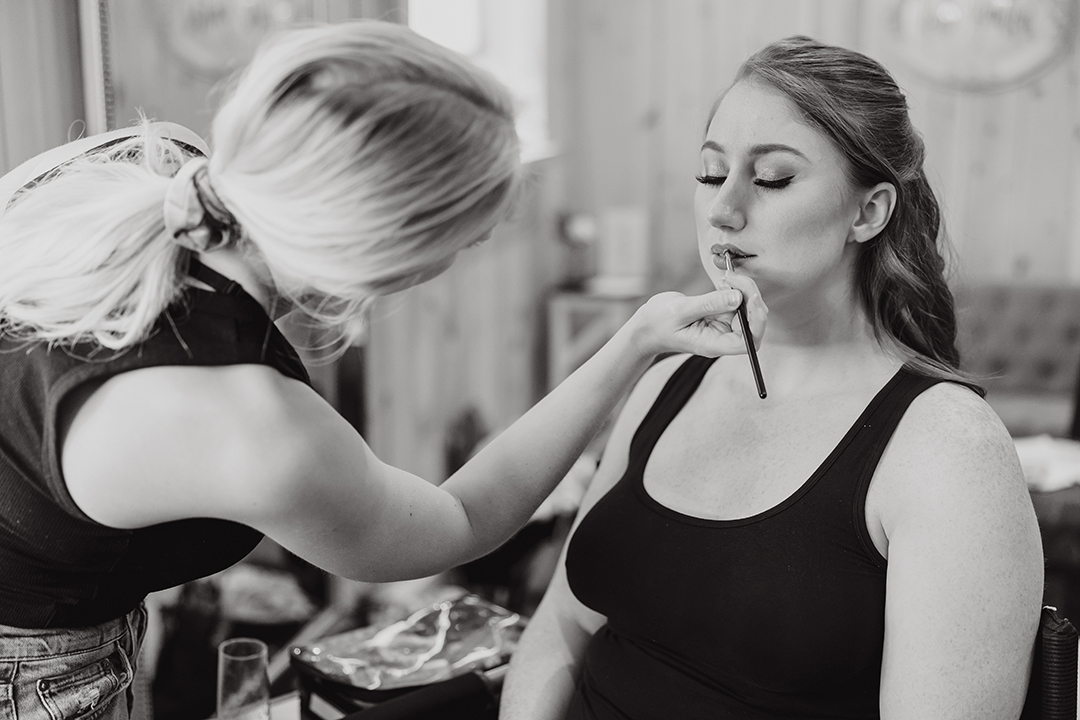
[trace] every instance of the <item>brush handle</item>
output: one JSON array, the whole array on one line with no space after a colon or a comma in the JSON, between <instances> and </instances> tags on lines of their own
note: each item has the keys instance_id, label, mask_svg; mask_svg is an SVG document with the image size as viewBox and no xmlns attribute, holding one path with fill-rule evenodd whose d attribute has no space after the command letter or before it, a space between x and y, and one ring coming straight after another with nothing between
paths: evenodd
<instances>
[{"instance_id":1,"label":"brush handle","mask_svg":"<svg viewBox=\"0 0 1080 720\"><path fill-rule=\"evenodd\" d=\"M745 297L737 311L743 331L743 335L751 365L759 397L763 400L767 394L756 351L747 315ZM724 251L724 258L727 271L732 273L733 267L730 251Z\"/></svg>"},{"instance_id":2,"label":"brush handle","mask_svg":"<svg viewBox=\"0 0 1080 720\"><path fill-rule=\"evenodd\" d=\"M753 338L748 319L745 301L739 306L737 311L743 331L743 335L758 393L760 398L764 399L767 395L766 389L755 347Z\"/></svg>"}]
</instances>

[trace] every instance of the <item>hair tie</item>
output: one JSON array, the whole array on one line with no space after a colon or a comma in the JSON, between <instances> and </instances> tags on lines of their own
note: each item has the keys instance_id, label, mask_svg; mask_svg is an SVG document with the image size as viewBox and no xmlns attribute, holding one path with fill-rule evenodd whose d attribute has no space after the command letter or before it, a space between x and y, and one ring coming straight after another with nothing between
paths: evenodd
<instances>
[{"instance_id":1,"label":"hair tie","mask_svg":"<svg viewBox=\"0 0 1080 720\"><path fill-rule=\"evenodd\" d=\"M183 246L196 251L210 251L222 246L239 235L239 224L210 186L207 175L208 161L204 158L195 158L184 164L174 175L166 192L163 205L165 229L169 237Z\"/></svg>"}]
</instances>

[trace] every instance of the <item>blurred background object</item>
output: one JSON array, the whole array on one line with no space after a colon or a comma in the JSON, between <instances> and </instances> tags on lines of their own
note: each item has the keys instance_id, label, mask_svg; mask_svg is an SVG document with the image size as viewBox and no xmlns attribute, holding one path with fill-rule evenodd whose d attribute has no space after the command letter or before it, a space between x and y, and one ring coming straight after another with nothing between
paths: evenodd
<instances>
[{"instance_id":1,"label":"blurred background object","mask_svg":"<svg viewBox=\"0 0 1080 720\"><path fill-rule=\"evenodd\" d=\"M1023 85L1050 69L1070 50L1074 38L1077 9L1073 0L901 0L895 3L891 27L892 50L906 66L924 78L947 87L978 91L1002 91Z\"/></svg>"}]
</instances>

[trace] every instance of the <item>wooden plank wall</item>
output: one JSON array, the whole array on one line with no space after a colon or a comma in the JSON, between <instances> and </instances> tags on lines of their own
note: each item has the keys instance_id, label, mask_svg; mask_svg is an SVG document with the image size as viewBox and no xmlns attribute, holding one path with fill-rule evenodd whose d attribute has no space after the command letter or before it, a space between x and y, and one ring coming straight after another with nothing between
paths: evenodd
<instances>
[{"instance_id":1,"label":"wooden plank wall","mask_svg":"<svg viewBox=\"0 0 1080 720\"><path fill-rule=\"evenodd\" d=\"M0 4L0 175L40 152L82 135L83 110L81 66L79 55L78 5L76 0L3 0Z\"/></svg>"},{"instance_id":2,"label":"wooden plank wall","mask_svg":"<svg viewBox=\"0 0 1080 720\"><path fill-rule=\"evenodd\" d=\"M366 346L367 440L380 458L436 483L446 478L447 443L455 427L470 411L488 432L506 426L527 410L541 394L545 383L543 354L544 300L561 276L562 251L554 234L562 185L558 159L534 163L528 171L528 189L514 218L498 227L490 241L461 253L454 266L440 277L395 296L382 299L372 318L370 339Z\"/></svg>"},{"instance_id":3,"label":"wooden plank wall","mask_svg":"<svg viewBox=\"0 0 1080 720\"><path fill-rule=\"evenodd\" d=\"M380 458L436 483L447 476L447 445L462 420L471 412L487 432L508 426L538 400L546 388L545 300L570 272L574 256L557 238L558 215L568 207L567 159L573 152L573 80L579 71L573 39L565 30L575 20L571 7L580 0L549 0L548 23L550 131L561 152L558 156L533 163L527 168L527 188L512 220L499 226L489 242L460 254L454 266L441 277L378 303L372 321L370 339L365 346L366 438Z\"/></svg>"},{"instance_id":4,"label":"wooden plank wall","mask_svg":"<svg viewBox=\"0 0 1080 720\"><path fill-rule=\"evenodd\" d=\"M1080 235L1076 216L1080 186L1077 175L1078 137L1077 78L1080 66L1074 55L1032 84L1001 94L978 94L938 88L911 73L892 55L885 36L890 3L853 0L578 0L566 3L565 33L580 73L567 79L573 101L567 172L572 209L590 212L609 204L643 203L651 210L658 287L671 287L701 280L695 252L691 204L698 149L708 110L743 58L767 42L798 32L859 50L886 63L908 95L914 120L927 142L929 176L943 198L948 226L960 258L958 281L1002 280L1029 283L1080 282Z\"/></svg>"},{"instance_id":5,"label":"wooden plank wall","mask_svg":"<svg viewBox=\"0 0 1080 720\"><path fill-rule=\"evenodd\" d=\"M108 30L114 81L115 124L122 127L137 121L140 112L152 119L177 122L190 128L204 137L209 137L210 123L221 98L229 73L200 70L185 63L172 51L166 35L167 14L177 0L109 0ZM337 22L355 18L402 19L401 0L297 0L293 3L298 21Z\"/></svg>"}]
</instances>

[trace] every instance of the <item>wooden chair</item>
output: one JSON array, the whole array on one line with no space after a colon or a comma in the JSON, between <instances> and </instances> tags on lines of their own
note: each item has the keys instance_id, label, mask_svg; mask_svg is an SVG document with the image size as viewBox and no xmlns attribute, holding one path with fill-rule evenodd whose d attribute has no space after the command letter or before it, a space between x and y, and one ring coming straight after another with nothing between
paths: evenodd
<instances>
[{"instance_id":1,"label":"wooden chair","mask_svg":"<svg viewBox=\"0 0 1080 720\"><path fill-rule=\"evenodd\" d=\"M1032 673L1026 701L1020 720L1077 720L1077 706L1078 632L1069 621L1058 614L1055 608L1046 605L1042 611L1039 632L1037 636Z\"/></svg>"}]
</instances>

